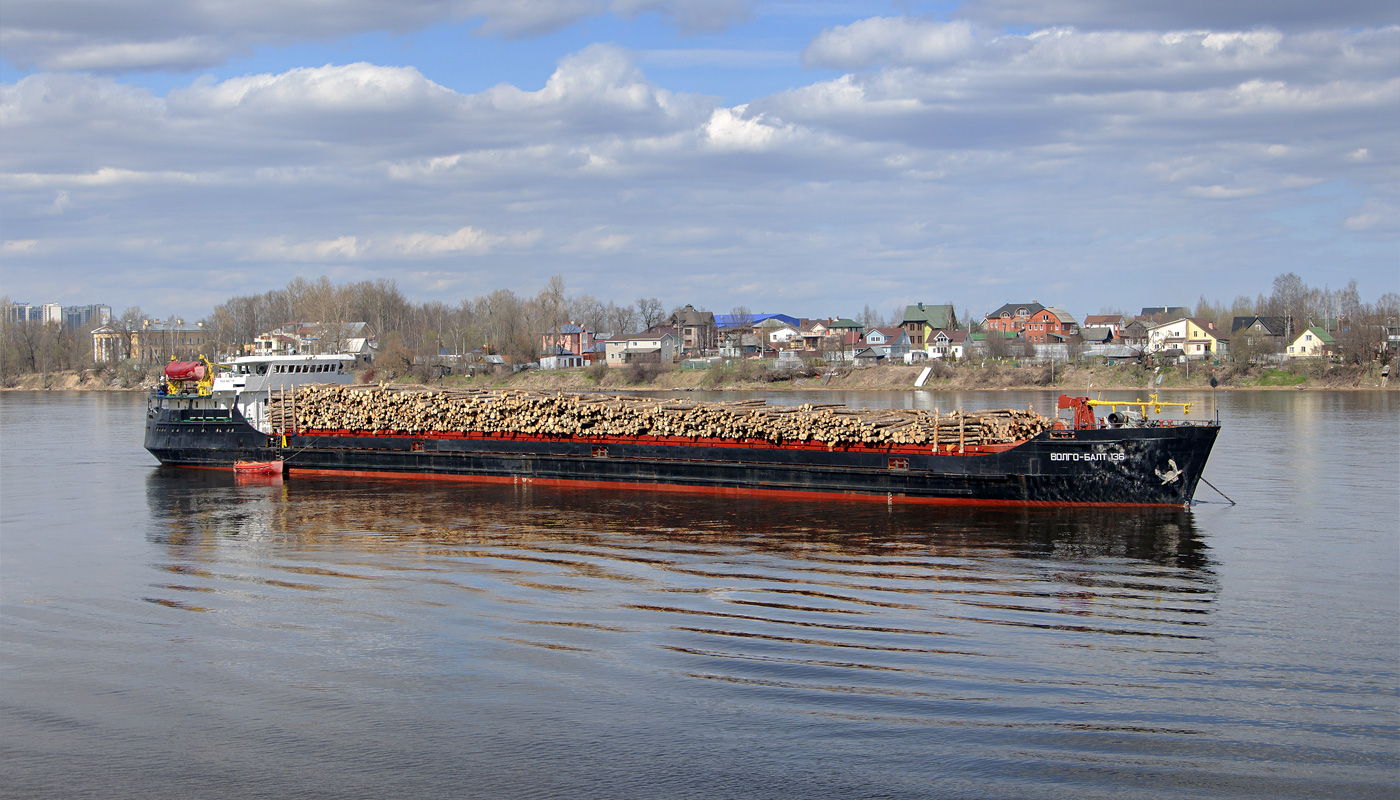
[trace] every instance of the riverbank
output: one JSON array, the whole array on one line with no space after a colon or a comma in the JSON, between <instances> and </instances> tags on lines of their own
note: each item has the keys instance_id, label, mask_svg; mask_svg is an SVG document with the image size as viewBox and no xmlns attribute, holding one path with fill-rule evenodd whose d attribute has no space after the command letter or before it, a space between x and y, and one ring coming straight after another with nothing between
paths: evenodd
<instances>
[{"instance_id":1,"label":"riverbank","mask_svg":"<svg viewBox=\"0 0 1400 800\"><path fill-rule=\"evenodd\" d=\"M1315 363L1297 363L1274 367L1205 366L1198 364L1154 368L1137 365L1027 366L1008 363L935 364L923 390L1058 390L1073 393L1113 390L1205 390L1214 376L1221 390L1297 389L1308 390L1373 390L1381 388L1380 366ZM597 366L579 370L485 373L473 377L448 376L426 382L446 387L505 388L542 391L654 391L658 390L797 391L899 391L912 389L924 366L883 366L860 369L838 369L829 373L781 373L751 363L708 370L681 370L605 369ZM23 375L13 378L5 390L50 391L143 391L160 379L158 370L143 376L123 375L121 381L110 373L89 370ZM360 376L365 383L386 379L382 372L370 370ZM424 382L406 374L395 381Z\"/></svg>"}]
</instances>

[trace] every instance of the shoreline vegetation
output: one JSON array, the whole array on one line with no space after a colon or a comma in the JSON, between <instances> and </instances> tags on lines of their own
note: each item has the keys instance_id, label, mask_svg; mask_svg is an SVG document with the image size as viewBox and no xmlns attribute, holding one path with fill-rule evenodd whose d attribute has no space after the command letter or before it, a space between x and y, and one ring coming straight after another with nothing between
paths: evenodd
<instances>
[{"instance_id":1,"label":"shoreline vegetation","mask_svg":"<svg viewBox=\"0 0 1400 800\"><path fill-rule=\"evenodd\" d=\"M514 388L537 391L602 391L618 393L654 391L925 391L1054 390L1079 394L1097 391L1209 390L1212 375L1219 381L1219 390L1377 390L1381 388L1380 366L1305 362L1263 366L1193 364L1156 368L1137 364L1056 366L989 362L903 366L896 365L783 372L749 362L703 370L659 369L650 364L607 369L600 364L581 369L511 373L508 369L467 376L450 375L437 378L411 373L392 377L370 367L357 372L357 382L406 383L436 387ZM19 375L4 390L49 391L145 391L159 380L160 369L144 372L88 369ZM923 388L913 385L926 366L934 368Z\"/></svg>"}]
</instances>

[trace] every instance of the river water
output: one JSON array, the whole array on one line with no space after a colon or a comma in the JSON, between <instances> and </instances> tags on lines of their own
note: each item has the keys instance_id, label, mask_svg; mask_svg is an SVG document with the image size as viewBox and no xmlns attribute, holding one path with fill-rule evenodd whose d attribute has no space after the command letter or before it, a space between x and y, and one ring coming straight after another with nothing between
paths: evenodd
<instances>
[{"instance_id":1,"label":"river water","mask_svg":"<svg viewBox=\"0 0 1400 800\"><path fill-rule=\"evenodd\" d=\"M230 472L163 469L141 448L144 398L115 394L3 394L0 405L0 645L0 794L5 797L376 798L801 798L1394 797L1400 788L1400 533L1400 398L1375 392L1222 392L1223 430L1205 477L1239 504L1231 507L1203 483L1192 510L976 509L522 486L318 479L238 483ZM1051 408L1049 392L851 394L851 404ZM1176 398L1210 409L1210 394Z\"/></svg>"}]
</instances>

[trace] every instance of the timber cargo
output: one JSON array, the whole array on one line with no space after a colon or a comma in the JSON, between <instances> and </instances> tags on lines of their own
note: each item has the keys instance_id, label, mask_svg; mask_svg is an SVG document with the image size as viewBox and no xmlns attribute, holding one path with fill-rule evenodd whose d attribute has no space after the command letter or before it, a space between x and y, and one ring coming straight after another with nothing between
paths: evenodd
<instances>
[{"instance_id":1,"label":"timber cargo","mask_svg":"<svg viewBox=\"0 0 1400 800\"><path fill-rule=\"evenodd\" d=\"M778 407L761 400L717 401L607 395L352 386L347 363L339 357L248 357L198 371L183 363L150 398L145 447L165 465L230 468L237 462L281 462L286 473L640 486L648 489L836 494L933 503L1180 505L1190 503L1219 429L1217 423L1185 423L1153 419L1132 410L1165 403L1135 403L1100 420L1093 413L1097 401L1062 396L1058 407L1073 412L1066 420L1017 409L972 412L904 409L858 409L831 402Z\"/></svg>"}]
</instances>

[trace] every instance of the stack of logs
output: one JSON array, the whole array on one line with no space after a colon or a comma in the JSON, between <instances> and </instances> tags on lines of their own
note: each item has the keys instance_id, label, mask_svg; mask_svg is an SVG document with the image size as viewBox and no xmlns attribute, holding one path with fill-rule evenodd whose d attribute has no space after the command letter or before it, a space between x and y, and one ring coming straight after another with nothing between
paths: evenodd
<instances>
[{"instance_id":1,"label":"stack of logs","mask_svg":"<svg viewBox=\"0 0 1400 800\"><path fill-rule=\"evenodd\" d=\"M1053 421L1034 412L1009 409L943 413L909 409L853 409L838 403L809 403L793 407L768 405L765 400L717 401L608 395L553 394L512 390L436 389L409 387L314 385L272 393L271 420L275 431L320 430L380 431L402 433L469 432L558 436L635 436L698 437L777 442L821 442L832 446L854 444L898 444L931 445L940 450L1025 440L1050 427Z\"/></svg>"}]
</instances>

